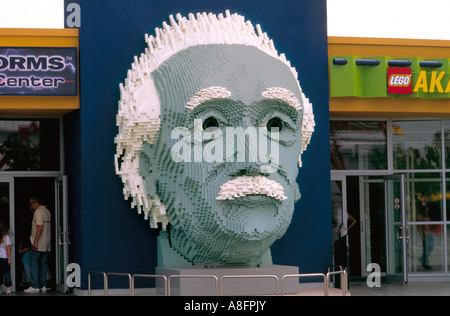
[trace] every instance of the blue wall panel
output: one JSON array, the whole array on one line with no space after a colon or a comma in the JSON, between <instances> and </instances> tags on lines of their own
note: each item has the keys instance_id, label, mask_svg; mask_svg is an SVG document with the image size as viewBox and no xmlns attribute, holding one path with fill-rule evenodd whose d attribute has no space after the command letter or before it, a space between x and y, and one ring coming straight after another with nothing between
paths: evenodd
<instances>
[{"instance_id":1,"label":"blue wall panel","mask_svg":"<svg viewBox=\"0 0 450 316\"><path fill-rule=\"evenodd\" d=\"M82 17L80 35L81 111L66 117L67 125L79 124L80 128L73 131L66 129L67 142L76 141L80 162L69 156L67 164L68 174L72 175L71 196L72 215L74 219L73 236L73 261L81 265L83 276L83 287L87 288L86 277L89 270L135 273L153 273L156 265L156 231L149 228L149 224L123 199L121 181L114 171L114 138L117 133L115 122L119 97L119 83L123 82L135 55L140 55L145 49L144 34L152 34L170 14L203 12L224 13L226 9L243 15L255 25L260 23L263 29L273 39L279 52L284 52L293 65L297 68L302 88L313 104L316 121L316 129L309 147L303 157L303 166L298 177L302 198L297 204L292 223L285 236L274 244L272 251L274 263L299 266L301 272L323 272L331 262L331 230L330 193L328 85L326 19L326 0L225 0L163 0L103 0L87 1L80 0Z\"/></svg>"}]
</instances>

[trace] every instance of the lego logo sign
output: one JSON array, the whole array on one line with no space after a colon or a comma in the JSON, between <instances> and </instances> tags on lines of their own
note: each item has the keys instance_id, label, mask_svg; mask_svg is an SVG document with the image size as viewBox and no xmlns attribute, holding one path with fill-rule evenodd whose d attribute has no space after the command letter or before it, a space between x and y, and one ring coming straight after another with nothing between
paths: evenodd
<instances>
[{"instance_id":1,"label":"lego logo sign","mask_svg":"<svg viewBox=\"0 0 450 316\"><path fill-rule=\"evenodd\" d=\"M411 72L411 68L394 68L390 67L388 70L388 94L411 94L412 92Z\"/></svg>"}]
</instances>

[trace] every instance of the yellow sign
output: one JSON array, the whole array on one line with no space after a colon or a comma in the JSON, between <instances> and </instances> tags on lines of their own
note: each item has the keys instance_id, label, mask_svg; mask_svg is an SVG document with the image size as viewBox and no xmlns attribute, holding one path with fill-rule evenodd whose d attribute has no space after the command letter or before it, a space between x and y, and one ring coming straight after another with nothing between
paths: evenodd
<instances>
[{"instance_id":1,"label":"yellow sign","mask_svg":"<svg viewBox=\"0 0 450 316\"><path fill-rule=\"evenodd\" d=\"M450 79L448 82L444 92L444 90L441 81L446 73L442 70L438 75L438 71L431 71L431 78L429 84L427 77L427 72L423 70L419 74L418 78L412 92L419 92L420 89L425 93L430 92L428 93L433 93L437 90L438 93L450 93Z\"/></svg>"}]
</instances>

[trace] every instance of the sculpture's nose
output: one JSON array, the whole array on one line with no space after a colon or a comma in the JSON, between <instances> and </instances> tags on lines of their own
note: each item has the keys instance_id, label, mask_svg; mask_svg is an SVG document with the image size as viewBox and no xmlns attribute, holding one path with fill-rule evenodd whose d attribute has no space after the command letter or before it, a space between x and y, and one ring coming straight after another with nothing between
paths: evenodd
<instances>
[{"instance_id":1,"label":"sculpture's nose","mask_svg":"<svg viewBox=\"0 0 450 316\"><path fill-rule=\"evenodd\" d=\"M240 166L244 168L242 168L230 174L233 178L241 176L265 176L265 177L269 176L269 173L266 173L262 172L261 164L257 163L248 163L246 167L244 164Z\"/></svg>"},{"instance_id":2,"label":"sculpture's nose","mask_svg":"<svg viewBox=\"0 0 450 316\"><path fill-rule=\"evenodd\" d=\"M270 138L266 128L254 124L250 117L246 115L241 119L240 126L234 127L231 130L227 128L225 132L226 146L224 151L225 155L225 161L232 162L236 164L235 170L241 175L253 176L260 175L266 176L278 170L279 165L279 146L276 135L271 132Z\"/></svg>"}]
</instances>

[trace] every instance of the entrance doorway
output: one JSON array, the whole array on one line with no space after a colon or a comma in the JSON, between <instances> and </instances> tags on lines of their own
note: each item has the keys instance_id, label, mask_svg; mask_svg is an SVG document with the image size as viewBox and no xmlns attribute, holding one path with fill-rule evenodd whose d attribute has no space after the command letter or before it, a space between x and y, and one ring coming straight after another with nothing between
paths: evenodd
<instances>
[{"instance_id":1,"label":"entrance doorway","mask_svg":"<svg viewBox=\"0 0 450 316\"><path fill-rule=\"evenodd\" d=\"M11 254L12 258L11 271L13 284L12 291L21 291L29 286L29 281L26 276L24 265L22 261L23 257L22 249L30 245L31 226L33 215L30 209L29 200L31 196L38 196L51 213L52 222L51 239L51 251L48 258L48 265L47 288L56 289L63 292L68 291L65 285L66 273L65 268L68 263L68 227L66 181L65 177L43 176L41 177L0 177L0 219L4 222L11 233L12 249Z\"/></svg>"},{"instance_id":2,"label":"entrance doorway","mask_svg":"<svg viewBox=\"0 0 450 316\"><path fill-rule=\"evenodd\" d=\"M16 272L16 291L20 291L29 286L27 280L23 278L24 274L24 270L22 262L23 255L19 253L21 246L29 245L29 241L31 229L31 224L33 216L29 206L29 200L31 196L39 196L41 203L47 207L51 214L52 221L54 221L55 215L55 206L54 177L48 177L30 178L14 178L14 232L15 246L14 248L16 260L15 264ZM48 288L55 289L55 282L54 278L55 272L55 257L54 246L52 243L52 250L49 255L48 260L48 273L47 280ZM54 241L55 231L52 223L52 241Z\"/></svg>"},{"instance_id":3,"label":"entrance doorway","mask_svg":"<svg viewBox=\"0 0 450 316\"><path fill-rule=\"evenodd\" d=\"M347 190L353 194L347 196L347 211L356 221L355 229L349 231L350 254L349 259L351 276L366 276L370 273L366 271L367 264L376 263L380 265L382 273L386 272L386 251L385 208L385 189L382 177L366 176L347 176Z\"/></svg>"},{"instance_id":4,"label":"entrance doorway","mask_svg":"<svg viewBox=\"0 0 450 316\"><path fill-rule=\"evenodd\" d=\"M367 277L373 269L366 270L369 265L373 263L379 265L381 274L390 282L407 283L407 276L408 226L406 220L405 179L404 175L384 176L375 176L359 175L357 176L347 176L333 177L332 188L333 213L334 217L343 219L341 226L346 227L346 237L348 244L348 256L347 265L350 277L355 278ZM336 216L336 207L340 204L342 208L342 215ZM340 235L335 240L342 236L342 229L338 229ZM354 220L353 226L349 220ZM335 254L335 258L340 254Z\"/></svg>"},{"instance_id":5,"label":"entrance doorway","mask_svg":"<svg viewBox=\"0 0 450 316\"><path fill-rule=\"evenodd\" d=\"M365 271L366 264L376 260L377 255L383 257L379 262L393 264L397 261L387 261L389 253L376 251L377 244L373 229L378 227L373 224L377 217L373 216L384 202L381 193L383 189L382 177L389 174L404 174L405 201L403 210L406 214L406 225L399 225L398 211L394 210L393 220L397 228L391 227L391 231L386 230L385 234L391 234L392 240L398 240L397 236L402 237L403 231L407 231L406 240L407 273L410 281L441 281L450 279L450 140L450 119L435 119L413 120L406 119L366 120L339 120L330 120L330 139L332 188L334 180L339 180L344 184L340 193L344 196L342 209L358 219L357 231L351 231L351 274L364 277L369 273ZM382 273L388 273L387 267L381 264Z\"/></svg>"}]
</instances>

